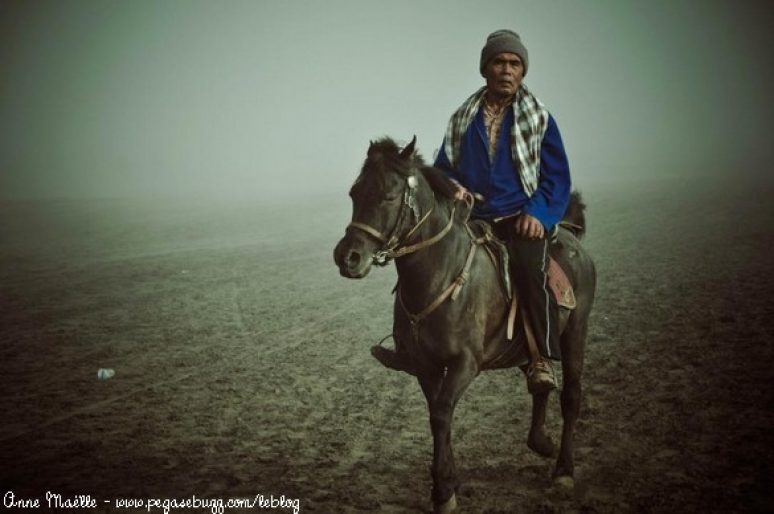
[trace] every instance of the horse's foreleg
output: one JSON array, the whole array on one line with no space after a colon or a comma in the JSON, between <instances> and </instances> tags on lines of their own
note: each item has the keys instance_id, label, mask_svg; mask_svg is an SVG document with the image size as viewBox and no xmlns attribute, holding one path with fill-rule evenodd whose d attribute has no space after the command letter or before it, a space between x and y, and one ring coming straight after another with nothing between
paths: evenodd
<instances>
[{"instance_id":1,"label":"horse's foreleg","mask_svg":"<svg viewBox=\"0 0 774 514\"><path fill-rule=\"evenodd\" d=\"M581 399L581 380L587 324L585 320L576 324L572 324L562 337L563 373L563 385L561 395L561 403L563 422L561 445L558 459L553 478L567 482L571 482L574 470L573 447L574 432L580 409Z\"/></svg>"},{"instance_id":2,"label":"horse's foreleg","mask_svg":"<svg viewBox=\"0 0 774 514\"><path fill-rule=\"evenodd\" d=\"M424 370L416 376L427 401L429 412L431 412L431 406L438 396L440 392L444 376L444 370L441 369L430 371Z\"/></svg>"},{"instance_id":3,"label":"horse's foreleg","mask_svg":"<svg viewBox=\"0 0 774 514\"><path fill-rule=\"evenodd\" d=\"M458 486L458 482L451 439L451 426L454 410L461 396L478 373L478 368L475 360L472 355L463 354L448 365L446 375L442 377L440 387L436 396L432 400L428 395L428 391L433 392L433 379L420 379L423 389L428 397L431 430L433 435L434 447L432 470L433 485L432 498L436 512L451 512L456 506L455 490Z\"/></svg>"},{"instance_id":4,"label":"horse's foreleg","mask_svg":"<svg viewBox=\"0 0 774 514\"><path fill-rule=\"evenodd\" d=\"M531 425L527 441L528 447L540 455L546 457L551 457L556 453L556 448L552 440L546 433L545 429L546 409L550 391L546 391L532 394L532 414Z\"/></svg>"}]
</instances>

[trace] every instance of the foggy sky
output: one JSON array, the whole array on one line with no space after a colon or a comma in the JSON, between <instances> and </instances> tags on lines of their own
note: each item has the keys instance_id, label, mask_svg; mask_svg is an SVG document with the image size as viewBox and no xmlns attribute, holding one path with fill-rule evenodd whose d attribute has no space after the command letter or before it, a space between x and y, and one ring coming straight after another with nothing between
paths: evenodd
<instances>
[{"instance_id":1,"label":"foggy sky","mask_svg":"<svg viewBox=\"0 0 774 514\"><path fill-rule=\"evenodd\" d=\"M581 185L607 178L686 173L767 174L772 152L765 124L774 118L769 92L774 87L771 27L773 19L765 3L605 1L519 2L313 1L86 1L18 2L0 3L0 197L67 197L206 194L269 197L346 191L361 165L369 140L388 135L405 142L416 133L420 150L429 161L440 144L449 116L483 81L478 72L479 53L488 33L504 27L518 31L530 52L530 65L525 82L555 116L566 145L575 184Z\"/></svg>"}]
</instances>

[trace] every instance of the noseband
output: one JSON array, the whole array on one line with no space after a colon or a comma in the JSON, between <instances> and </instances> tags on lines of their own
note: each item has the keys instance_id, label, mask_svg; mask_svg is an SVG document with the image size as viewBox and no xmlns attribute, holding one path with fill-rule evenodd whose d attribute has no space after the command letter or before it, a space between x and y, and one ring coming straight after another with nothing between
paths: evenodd
<instances>
[{"instance_id":1,"label":"noseband","mask_svg":"<svg viewBox=\"0 0 774 514\"><path fill-rule=\"evenodd\" d=\"M381 248L375 252L372 260L375 265L382 266L386 265L389 261L398 257L412 253L429 246L440 240L448 233L452 226L456 209L456 201L453 206L447 225L437 234L430 239L408 246L402 246L419 228L428 218L435 207L430 208L426 214L420 219L420 213L416 198L418 183L416 176L412 175L407 177L400 213L394 227L386 237L382 232L365 223L354 221L349 224L347 228L351 227L362 231L374 238L382 244ZM417 222L402 238L399 234L406 217L409 212Z\"/></svg>"}]
</instances>

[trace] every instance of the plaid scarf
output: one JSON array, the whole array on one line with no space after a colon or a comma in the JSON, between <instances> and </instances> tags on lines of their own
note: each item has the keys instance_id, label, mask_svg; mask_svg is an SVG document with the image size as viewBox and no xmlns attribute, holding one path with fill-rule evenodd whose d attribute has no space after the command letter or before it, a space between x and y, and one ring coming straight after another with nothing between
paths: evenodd
<instances>
[{"instance_id":1,"label":"plaid scarf","mask_svg":"<svg viewBox=\"0 0 774 514\"><path fill-rule=\"evenodd\" d=\"M522 84L513 99L516 118L511 131L510 143L513 161L519 163L519 171L521 183L527 195L531 196L537 188L540 168L540 151L542 142L548 123L548 112L542 103ZM458 168L460 157L460 148L463 137L479 109L486 91L486 85L469 97L452 116L448 125L444 145L444 150L454 169Z\"/></svg>"}]
</instances>

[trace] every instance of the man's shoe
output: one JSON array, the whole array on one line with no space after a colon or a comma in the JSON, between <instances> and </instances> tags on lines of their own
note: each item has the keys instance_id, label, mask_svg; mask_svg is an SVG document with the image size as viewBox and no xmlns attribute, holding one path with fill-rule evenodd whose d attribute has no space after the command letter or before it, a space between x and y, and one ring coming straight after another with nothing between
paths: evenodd
<instances>
[{"instance_id":1,"label":"man's shoe","mask_svg":"<svg viewBox=\"0 0 774 514\"><path fill-rule=\"evenodd\" d=\"M532 394L549 392L557 388L557 381L553 367L548 359L540 357L535 362L531 363L527 370L527 379L528 391Z\"/></svg>"},{"instance_id":2,"label":"man's shoe","mask_svg":"<svg viewBox=\"0 0 774 514\"><path fill-rule=\"evenodd\" d=\"M371 355L385 367L399 371L402 371L412 375L417 375L408 359L403 355L378 345L371 346Z\"/></svg>"}]
</instances>

